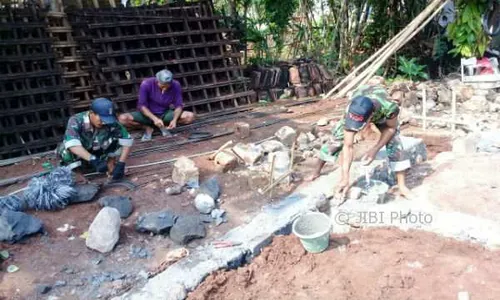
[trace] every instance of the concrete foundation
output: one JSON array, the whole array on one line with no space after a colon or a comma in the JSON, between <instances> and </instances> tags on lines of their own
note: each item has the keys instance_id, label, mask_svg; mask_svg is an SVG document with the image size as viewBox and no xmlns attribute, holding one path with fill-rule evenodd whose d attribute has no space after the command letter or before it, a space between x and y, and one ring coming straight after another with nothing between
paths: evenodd
<instances>
[{"instance_id":1,"label":"concrete foundation","mask_svg":"<svg viewBox=\"0 0 500 300\"><path fill-rule=\"evenodd\" d=\"M235 228L226 234L222 239L243 243L240 247L216 249L206 246L173 265L164 272L149 280L143 288L115 298L125 300L184 299L187 292L195 289L202 280L212 272L221 268L236 268L259 254L262 248L269 244L275 234L290 234L292 222L300 215L308 211L313 211L323 204L325 196L332 193L333 185L340 180L340 170L320 177L306 187L295 192L279 202L268 205L248 224ZM500 246L500 227L500 223L480 219L474 216L440 210L424 199L419 199L414 201L395 201L383 204L349 200L340 206L332 205L330 213L333 221L333 232L346 232L353 226L396 226L403 229L420 229L436 232L445 236L474 241L487 246ZM371 178L384 181L390 184L394 183L394 175L390 169L384 148L372 164L373 168L370 170ZM402 137L405 148L410 154L412 164L427 159L426 147L420 139ZM359 162L354 162L351 171L351 183L365 178L365 169L361 167Z\"/></svg>"}]
</instances>

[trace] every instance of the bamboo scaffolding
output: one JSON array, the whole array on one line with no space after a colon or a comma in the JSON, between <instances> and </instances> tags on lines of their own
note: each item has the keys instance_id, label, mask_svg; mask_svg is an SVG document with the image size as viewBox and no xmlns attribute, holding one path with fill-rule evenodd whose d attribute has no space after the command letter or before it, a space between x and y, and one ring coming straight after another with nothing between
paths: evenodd
<instances>
[{"instance_id":1,"label":"bamboo scaffolding","mask_svg":"<svg viewBox=\"0 0 500 300\"><path fill-rule=\"evenodd\" d=\"M326 94L323 98L327 98L333 95L333 92L339 89L343 84L352 79L345 87L341 89L337 95L337 99L343 97L351 90L359 85L365 84L386 61L392 55L409 41L429 23L444 7L447 1L439 0L434 0L431 4L424 9L412 22L366 61L352 72L340 83ZM375 59L360 75L355 75L370 62Z\"/></svg>"}]
</instances>

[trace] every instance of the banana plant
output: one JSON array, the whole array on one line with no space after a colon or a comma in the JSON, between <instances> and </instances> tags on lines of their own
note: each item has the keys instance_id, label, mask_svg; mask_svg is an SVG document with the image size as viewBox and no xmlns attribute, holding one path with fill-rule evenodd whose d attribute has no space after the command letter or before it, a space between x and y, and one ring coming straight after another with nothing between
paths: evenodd
<instances>
[{"instance_id":1,"label":"banana plant","mask_svg":"<svg viewBox=\"0 0 500 300\"><path fill-rule=\"evenodd\" d=\"M402 73L402 77L406 78L412 81L415 80L420 79L424 79L428 80L429 78L428 74L424 71L425 69L425 65L422 65L418 64L416 58L414 58L408 59L403 56L399 56L398 59L398 70Z\"/></svg>"}]
</instances>

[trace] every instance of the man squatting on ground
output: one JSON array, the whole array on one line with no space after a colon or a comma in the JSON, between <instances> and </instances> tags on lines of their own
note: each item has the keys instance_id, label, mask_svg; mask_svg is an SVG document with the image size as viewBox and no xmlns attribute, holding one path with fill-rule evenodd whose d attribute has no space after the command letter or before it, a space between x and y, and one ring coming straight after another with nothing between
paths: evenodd
<instances>
[{"instance_id":1,"label":"man squatting on ground","mask_svg":"<svg viewBox=\"0 0 500 300\"><path fill-rule=\"evenodd\" d=\"M70 166L72 170L82 165L82 160L89 163L97 172L104 173L109 172L114 180L123 178L125 171L125 164L131 148L133 140L123 125L118 122L112 102L108 99L104 98L97 98L92 103L89 111L82 112L74 115L69 119L65 133L63 142L57 147L57 152L61 159L61 164ZM118 156L118 162L115 161Z\"/></svg>"},{"instance_id":2,"label":"man squatting on ground","mask_svg":"<svg viewBox=\"0 0 500 300\"><path fill-rule=\"evenodd\" d=\"M169 135L168 130L176 128L177 125L184 125L192 123L195 117L193 112L183 111L182 89L180 83L176 80L174 80L171 72L165 69L157 73L155 77L146 78L142 81L139 92L139 97L137 107L137 111L120 115L119 119L122 124L129 128L143 127L145 131L141 141L148 141L152 139L152 134L154 130L153 126L159 127L164 137Z\"/></svg>"},{"instance_id":3,"label":"man squatting on ground","mask_svg":"<svg viewBox=\"0 0 500 300\"><path fill-rule=\"evenodd\" d=\"M367 124L373 123L381 134L379 140L376 145L365 154L362 159L365 165L369 165L375 158L380 149L385 145L392 171L396 173L397 182L400 195L409 198L410 192L405 183L405 176L406 170L410 168L411 164L406 151L404 151L399 134L399 125L398 121L399 107L396 103L389 100L389 96L379 79L374 78L366 85L360 86L353 94L350 102L346 110L345 118L339 120L332 130L333 138L333 143L323 145L320 151L320 155L317 167L314 174L309 178L312 179L318 177L322 168L326 162L335 162L341 152L339 164L341 168L341 180L336 189L336 195L345 198L350 187L349 180L350 167L353 160L353 145L355 141L355 135L363 130Z\"/></svg>"}]
</instances>

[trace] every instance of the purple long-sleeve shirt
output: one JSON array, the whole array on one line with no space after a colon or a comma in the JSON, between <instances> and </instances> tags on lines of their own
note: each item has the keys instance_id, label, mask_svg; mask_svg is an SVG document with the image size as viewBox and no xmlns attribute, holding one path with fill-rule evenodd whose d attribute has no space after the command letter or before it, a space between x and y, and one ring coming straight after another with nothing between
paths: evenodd
<instances>
[{"instance_id":1,"label":"purple long-sleeve shirt","mask_svg":"<svg viewBox=\"0 0 500 300\"><path fill-rule=\"evenodd\" d=\"M183 107L182 93L182 89L180 84L177 80L173 80L168 90L163 93L159 87L157 81L155 77L150 77L152 78L147 78L142 81L139 92L139 96L137 108L140 111L142 107L148 108L153 114L158 115L162 115L169 109L171 105L175 108Z\"/></svg>"}]
</instances>

